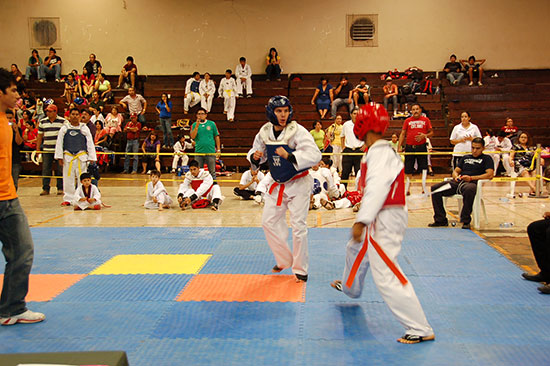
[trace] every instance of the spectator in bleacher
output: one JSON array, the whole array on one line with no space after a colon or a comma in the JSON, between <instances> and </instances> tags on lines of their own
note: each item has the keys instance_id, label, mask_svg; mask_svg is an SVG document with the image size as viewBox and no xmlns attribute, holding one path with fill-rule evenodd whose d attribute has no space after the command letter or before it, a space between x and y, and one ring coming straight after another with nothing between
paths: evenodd
<instances>
[{"instance_id":1,"label":"spectator in bleacher","mask_svg":"<svg viewBox=\"0 0 550 366\"><path fill-rule=\"evenodd\" d=\"M172 122L171 118L172 114L172 102L168 98L167 93L162 93L161 97L161 101L158 102L155 108L159 116L160 123L163 134L163 140L165 148L173 148L174 140L172 132Z\"/></svg>"},{"instance_id":2,"label":"spectator in bleacher","mask_svg":"<svg viewBox=\"0 0 550 366\"><path fill-rule=\"evenodd\" d=\"M204 79L200 82L199 87L199 92L201 100L201 107L206 109L207 113L210 113L215 92L216 92L215 81L211 80L211 76L208 72L204 74Z\"/></svg>"},{"instance_id":3,"label":"spectator in bleacher","mask_svg":"<svg viewBox=\"0 0 550 366\"><path fill-rule=\"evenodd\" d=\"M329 84L327 78L321 76L320 82L315 91L310 104L317 106L317 110L320 115L320 119L324 119L330 107L333 100L333 88L331 84Z\"/></svg>"},{"instance_id":4,"label":"spectator in bleacher","mask_svg":"<svg viewBox=\"0 0 550 366\"><path fill-rule=\"evenodd\" d=\"M266 58L266 62L267 68L266 66L267 81L275 79L279 82L281 80L280 75L282 71L280 65L280 56L275 48L270 48L268 56Z\"/></svg>"},{"instance_id":5,"label":"spectator in bleacher","mask_svg":"<svg viewBox=\"0 0 550 366\"><path fill-rule=\"evenodd\" d=\"M475 56L471 55L468 59L468 61L464 60L460 60L460 62L463 66L469 77L469 86L474 86L474 78L477 78L477 84L480 86L484 85L482 83L483 69L481 66L485 63L485 59L476 60Z\"/></svg>"},{"instance_id":6,"label":"spectator in bleacher","mask_svg":"<svg viewBox=\"0 0 550 366\"><path fill-rule=\"evenodd\" d=\"M256 189L260 181L264 180L264 175L259 169L255 171L252 167L243 173L238 187L234 187L233 194L243 200L253 200L256 195Z\"/></svg>"},{"instance_id":7,"label":"spectator in bleacher","mask_svg":"<svg viewBox=\"0 0 550 366\"><path fill-rule=\"evenodd\" d=\"M155 130L152 130L144 141L141 148L143 153L145 154L149 153L151 155L144 155L142 161L142 167L143 169L142 174L149 174L150 167L154 164L155 169L160 172L161 170L160 154L161 143L159 139Z\"/></svg>"},{"instance_id":8,"label":"spectator in bleacher","mask_svg":"<svg viewBox=\"0 0 550 366\"><path fill-rule=\"evenodd\" d=\"M11 71L15 78L16 84L18 88L18 91L21 91L25 89L25 85L23 81L23 75L21 71L19 69L17 65L18 64L12 64L11 67Z\"/></svg>"},{"instance_id":9,"label":"spectator in bleacher","mask_svg":"<svg viewBox=\"0 0 550 366\"><path fill-rule=\"evenodd\" d=\"M463 224L462 229L470 229L471 215L473 204L477 189L477 181L487 179L492 179L494 175L493 164L493 160L487 155L483 154L484 146L484 140L480 137L476 137L471 142L471 153L461 157L452 173L452 180L435 184L431 188L432 192L446 184L450 184L451 188L438 193L432 194L431 198L434 211L434 222L427 225L433 227L448 226L448 222L445 209L443 202L443 197L451 196L458 194L463 195L463 206L460 215L460 220Z\"/></svg>"},{"instance_id":10,"label":"spectator in bleacher","mask_svg":"<svg viewBox=\"0 0 550 366\"><path fill-rule=\"evenodd\" d=\"M78 85L72 73L69 73L65 81L65 87L63 96L66 98L67 104L72 104L75 99L78 95Z\"/></svg>"},{"instance_id":11,"label":"spectator in bleacher","mask_svg":"<svg viewBox=\"0 0 550 366\"><path fill-rule=\"evenodd\" d=\"M102 66L100 62L96 59L96 55L92 53L89 57L89 61L85 63L84 67L87 71L88 75L93 75L96 77L100 74L102 73Z\"/></svg>"},{"instance_id":12,"label":"spectator in bleacher","mask_svg":"<svg viewBox=\"0 0 550 366\"><path fill-rule=\"evenodd\" d=\"M333 98L331 110L331 116L333 120L336 116L337 112L339 106L344 104L348 106L350 115L354 108L353 99L352 100L353 89L349 83L347 76L341 76L339 85L334 89L333 94Z\"/></svg>"},{"instance_id":13,"label":"spectator in bleacher","mask_svg":"<svg viewBox=\"0 0 550 366\"><path fill-rule=\"evenodd\" d=\"M519 131L517 126L514 126L514 122L512 118L508 117L507 116L505 123L505 124L501 129L502 132L503 130L506 134L506 137L510 139L513 143L515 143L518 136Z\"/></svg>"},{"instance_id":14,"label":"spectator in bleacher","mask_svg":"<svg viewBox=\"0 0 550 366\"><path fill-rule=\"evenodd\" d=\"M498 140L493 130L489 128L485 130L485 136L483 137L484 141L484 149L487 151L496 151L496 146L498 142ZM494 172L496 176L500 161L500 154L496 153L489 153L486 155L488 155L493 159L494 163Z\"/></svg>"},{"instance_id":15,"label":"spectator in bleacher","mask_svg":"<svg viewBox=\"0 0 550 366\"><path fill-rule=\"evenodd\" d=\"M453 151L452 166L453 169L457 167L458 162L464 154L462 153L469 153L471 150L471 143L474 138L478 137L482 138L481 132L477 126L471 122L470 112L465 111L461 113L461 123L454 126L450 136L450 141L452 145L454 145Z\"/></svg>"},{"instance_id":16,"label":"spectator in bleacher","mask_svg":"<svg viewBox=\"0 0 550 366\"><path fill-rule=\"evenodd\" d=\"M512 150L513 146L512 142L510 140L507 136L506 132L501 130L497 136L497 143L495 149L498 151L506 151L508 152ZM513 167L514 166L510 164L509 153L500 153L501 157L504 168L507 176L511 176Z\"/></svg>"},{"instance_id":17,"label":"spectator in bleacher","mask_svg":"<svg viewBox=\"0 0 550 366\"><path fill-rule=\"evenodd\" d=\"M543 220L534 221L528 225L527 230L531 246L537 265L541 271L534 275L527 273L523 273L522 277L527 280L537 282L542 282L547 284L537 288L541 293L550 294L550 233L550 212L545 212L543 215Z\"/></svg>"},{"instance_id":18,"label":"spectator in bleacher","mask_svg":"<svg viewBox=\"0 0 550 366\"><path fill-rule=\"evenodd\" d=\"M100 100L99 92L98 91L94 91L92 94L92 98L89 104L89 107L92 109L97 110L101 113L103 112L104 108L104 101Z\"/></svg>"},{"instance_id":19,"label":"spectator in bleacher","mask_svg":"<svg viewBox=\"0 0 550 366\"><path fill-rule=\"evenodd\" d=\"M88 70L85 68L83 68L83 71L78 80L78 83L79 93L83 98L90 99L94 90L96 81L95 78L94 74L88 74Z\"/></svg>"},{"instance_id":20,"label":"spectator in bleacher","mask_svg":"<svg viewBox=\"0 0 550 366\"><path fill-rule=\"evenodd\" d=\"M335 118L334 122L327 130L328 137L331 145L333 154L331 158L335 168L340 172L342 172L342 144L341 146L342 141L341 137L343 128L343 118L339 113Z\"/></svg>"},{"instance_id":21,"label":"spectator in bleacher","mask_svg":"<svg viewBox=\"0 0 550 366\"><path fill-rule=\"evenodd\" d=\"M365 104L369 102L370 100L370 87L367 83L367 82L366 78L362 77L359 84L353 89L353 97L355 105L355 106L359 107L359 104Z\"/></svg>"},{"instance_id":22,"label":"spectator in bleacher","mask_svg":"<svg viewBox=\"0 0 550 366\"><path fill-rule=\"evenodd\" d=\"M38 131L38 127L37 129L35 123L32 119L24 122L25 126L25 128L23 131L23 135L24 145L23 150L28 151L32 151L36 150L36 144Z\"/></svg>"},{"instance_id":23,"label":"spectator in bleacher","mask_svg":"<svg viewBox=\"0 0 550 366\"><path fill-rule=\"evenodd\" d=\"M28 60L28 64L26 67L25 80L29 82L31 75L35 75L39 80L40 70L40 68L43 63L43 61L38 52L36 49L33 49L31 55Z\"/></svg>"},{"instance_id":24,"label":"spectator in bleacher","mask_svg":"<svg viewBox=\"0 0 550 366\"><path fill-rule=\"evenodd\" d=\"M414 171L415 163L417 166L418 170L422 172L422 192L426 192L426 180L428 168L428 155L422 154L428 152L427 140L433 136L433 129L429 118L422 114L422 108L418 103L414 103L411 108L412 116L406 119L403 124L398 143L398 152L400 152L405 141L405 153L416 153L412 155L405 155L404 164L404 172L406 176L406 181L405 186L407 195L410 195L410 180ZM417 152L421 154L416 155Z\"/></svg>"},{"instance_id":25,"label":"spectator in bleacher","mask_svg":"<svg viewBox=\"0 0 550 366\"><path fill-rule=\"evenodd\" d=\"M131 87L135 88L135 83L138 73L137 69L137 65L134 64L134 60L132 56L128 56L126 59L126 63L124 64L119 77L118 83L115 89L119 89L123 84L123 83L132 85Z\"/></svg>"},{"instance_id":26,"label":"spectator in bleacher","mask_svg":"<svg viewBox=\"0 0 550 366\"><path fill-rule=\"evenodd\" d=\"M56 82L61 82L61 66L62 62L61 58L56 54L56 50L53 48L49 48L49 55L45 58L44 63L40 66L39 79L40 82L46 82L46 77L54 73Z\"/></svg>"},{"instance_id":27,"label":"spectator in bleacher","mask_svg":"<svg viewBox=\"0 0 550 366\"><path fill-rule=\"evenodd\" d=\"M358 111L358 109L353 109L350 115L352 118L344 123L341 136L341 146L344 148L343 153L360 153L364 151L365 147L364 142L358 139L353 132L355 121ZM342 180L347 181L353 168L356 176L360 170L361 155L344 155L342 158ZM344 182L344 183L347 190L348 183Z\"/></svg>"},{"instance_id":28,"label":"spectator in bleacher","mask_svg":"<svg viewBox=\"0 0 550 366\"><path fill-rule=\"evenodd\" d=\"M23 89L20 94L21 96L20 103L16 104L17 116L20 120L23 116L23 112L28 111L32 113L30 114L34 114L35 110L36 102L35 98L34 98L30 95L29 94L27 90Z\"/></svg>"},{"instance_id":29,"label":"spectator in bleacher","mask_svg":"<svg viewBox=\"0 0 550 366\"><path fill-rule=\"evenodd\" d=\"M112 139L116 133L122 131L122 126L124 119L123 115L120 113L118 113L118 106L113 106L110 112L105 119L104 128Z\"/></svg>"},{"instance_id":30,"label":"spectator in bleacher","mask_svg":"<svg viewBox=\"0 0 550 366\"><path fill-rule=\"evenodd\" d=\"M89 108L89 109L92 114L90 121L95 124L97 122L95 121L100 121L104 126L105 124L105 119L102 113L98 110L97 109Z\"/></svg>"},{"instance_id":31,"label":"spectator in bleacher","mask_svg":"<svg viewBox=\"0 0 550 366\"><path fill-rule=\"evenodd\" d=\"M105 103L109 102L112 98L113 96L110 81L105 79L105 75L104 73L100 73L96 82L94 88L99 94L99 96L104 103Z\"/></svg>"},{"instance_id":32,"label":"spectator in bleacher","mask_svg":"<svg viewBox=\"0 0 550 366\"><path fill-rule=\"evenodd\" d=\"M516 174L520 177L536 177L536 166L533 162L536 148L532 146L532 142L530 136L525 132L523 132L519 135L517 143L513 147L509 159L511 166L513 166ZM536 189L534 181L527 181L530 189L529 196L536 197Z\"/></svg>"},{"instance_id":33,"label":"spectator in bleacher","mask_svg":"<svg viewBox=\"0 0 550 366\"><path fill-rule=\"evenodd\" d=\"M245 84L247 97L249 99L252 95L252 73L250 65L246 63L246 57L241 57L238 64L235 69L238 96L242 98L244 96L243 91L243 83Z\"/></svg>"},{"instance_id":34,"label":"spectator in bleacher","mask_svg":"<svg viewBox=\"0 0 550 366\"><path fill-rule=\"evenodd\" d=\"M147 102L143 96L139 94L136 94L135 87L130 87L128 90L128 95L123 98L119 103L125 110L127 110L130 115L134 113L138 115L138 119L142 124L146 124L145 115L147 107Z\"/></svg>"},{"instance_id":35,"label":"spectator in bleacher","mask_svg":"<svg viewBox=\"0 0 550 366\"><path fill-rule=\"evenodd\" d=\"M224 112L227 116L227 120L230 122L234 122L234 115L236 102L237 90L236 83L235 79L231 77L233 72L228 68L225 73L225 77L221 81L218 89L218 93L220 98L224 98Z\"/></svg>"},{"instance_id":36,"label":"spectator in bleacher","mask_svg":"<svg viewBox=\"0 0 550 366\"><path fill-rule=\"evenodd\" d=\"M193 124L190 132L190 136L195 142L195 152L202 154L211 154L209 155L195 155L194 159L196 160L201 168L207 163L208 170L214 180L216 179L215 164L216 158L221 152L221 147L219 133L215 122L207 119L207 113L204 108L200 107L196 113L197 120Z\"/></svg>"},{"instance_id":37,"label":"spectator in bleacher","mask_svg":"<svg viewBox=\"0 0 550 366\"><path fill-rule=\"evenodd\" d=\"M85 108L81 110L81 123L85 124L88 128L89 129L93 140L95 137L95 135L97 131L96 127L95 122L91 120L92 115L93 117L93 112L88 109L89 108Z\"/></svg>"},{"instance_id":38,"label":"spectator in bleacher","mask_svg":"<svg viewBox=\"0 0 550 366\"><path fill-rule=\"evenodd\" d=\"M134 154L139 152L139 135L142 127L140 122L139 122L137 113L132 113L130 117L130 121L126 124L123 131L126 133L127 139L125 153L126 151L123 174L129 174L130 161L131 157L127 154L130 152L134 153L133 158L133 168L130 174L137 174L139 156Z\"/></svg>"},{"instance_id":39,"label":"spectator in bleacher","mask_svg":"<svg viewBox=\"0 0 550 366\"><path fill-rule=\"evenodd\" d=\"M398 103L398 87L393 82L391 77L387 77L385 84L383 88L384 95L383 102L385 109L388 110L388 105L391 101L393 107L393 111L394 117L397 113Z\"/></svg>"},{"instance_id":40,"label":"spectator in bleacher","mask_svg":"<svg viewBox=\"0 0 550 366\"><path fill-rule=\"evenodd\" d=\"M201 100L201 98L199 89L201 80L200 73L195 71L192 76L192 77L187 80L185 89L184 100L184 113L187 114L190 108L198 104Z\"/></svg>"},{"instance_id":41,"label":"spectator in bleacher","mask_svg":"<svg viewBox=\"0 0 550 366\"><path fill-rule=\"evenodd\" d=\"M108 148L110 147L110 137L103 125L101 121L97 120L95 123L96 130L96 134L94 140L94 142L96 146L100 146ZM99 160L100 156L98 156Z\"/></svg>"},{"instance_id":42,"label":"spectator in bleacher","mask_svg":"<svg viewBox=\"0 0 550 366\"><path fill-rule=\"evenodd\" d=\"M60 129L67 121L57 114L58 110L56 104L51 104L46 107L47 117L40 120L39 123L36 147L37 151L45 151L42 155L42 176L45 176L42 180L42 191L40 196L49 195L50 191L50 177L52 174L52 167L57 178L57 195L63 195L63 189L62 170L60 165L54 158L55 147L58 134Z\"/></svg>"},{"instance_id":43,"label":"spectator in bleacher","mask_svg":"<svg viewBox=\"0 0 550 366\"><path fill-rule=\"evenodd\" d=\"M27 110L24 110L22 114L22 118L19 119L19 127L24 131L26 128L26 123L29 122L33 122L33 114L31 111Z\"/></svg>"},{"instance_id":44,"label":"spectator in bleacher","mask_svg":"<svg viewBox=\"0 0 550 366\"><path fill-rule=\"evenodd\" d=\"M450 57L450 61L446 63L443 70L446 73L446 77L451 85L459 85L465 74L462 71L462 67L460 62L457 62L457 57L453 53Z\"/></svg>"},{"instance_id":45,"label":"spectator in bleacher","mask_svg":"<svg viewBox=\"0 0 550 366\"><path fill-rule=\"evenodd\" d=\"M317 146L322 152L324 149L325 131L321 128L323 127L321 122L316 120L313 124L313 128L314 129L310 130L310 134L312 135Z\"/></svg>"}]
</instances>

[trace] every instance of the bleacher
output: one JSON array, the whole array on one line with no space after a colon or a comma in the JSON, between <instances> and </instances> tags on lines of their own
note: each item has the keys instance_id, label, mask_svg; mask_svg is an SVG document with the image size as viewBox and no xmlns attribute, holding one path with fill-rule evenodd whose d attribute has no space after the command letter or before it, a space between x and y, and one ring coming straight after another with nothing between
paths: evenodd
<instances>
[{"instance_id":1,"label":"bleacher","mask_svg":"<svg viewBox=\"0 0 550 366\"><path fill-rule=\"evenodd\" d=\"M506 116L512 117L518 127L531 133L535 140L545 145L550 144L550 134L547 134L546 114L550 109L550 70L506 70L506 71L486 71L482 87L468 87L465 79L460 87L451 87L445 78L437 79L435 72L423 74L433 76L434 86L441 85L441 95L418 95L417 100L423 106L432 122L434 135L431 141L435 151L452 151L448 137L452 128L460 119L460 112L467 109L472 115L472 122L476 123L482 131L487 128L500 129ZM248 151L260 126L265 123L265 105L269 97L277 94L290 96L295 112L295 119L309 130L315 120L319 119L315 106L311 105L311 99L321 76L326 76L335 87L341 74L329 74L301 74L301 81L289 80L288 75L282 75L282 81L265 81L265 75L253 75L253 98L238 98L234 123L227 122L223 110L223 99L215 97L209 118L217 123L224 152L241 153ZM183 99L185 82L192 75L174 75L170 76L141 76L139 88L148 102L146 117L149 128L158 126L158 115L154 109L163 92L170 94L173 105L173 125L179 119L189 119L193 123L197 106L193 107L186 116L183 112ZM44 84L32 82L26 88L35 94L54 99L62 115L65 102L60 96L63 92L63 83L48 82ZM380 79L380 73L356 73L347 75L352 86L358 85L360 77L366 77L371 89L371 96L374 101L382 103L384 81ZM239 169L249 165L244 157L222 157L227 166ZM432 156L433 167L449 168L450 156ZM388 137L393 133L400 134L403 119L391 120ZM123 89L114 89L116 103L128 93ZM119 76L107 76L112 85L116 85ZM163 167L169 166L171 157L163 157ZM223 75L212 75L212 79L218 84ZM333 122L325 118L322 123L325 129ZM347 117L347 106L341 106L339 111ZM189 134L189 131L173 130L176 136L182 133ZM396 85L403 85L408 80L395 80ZM116 149L123 152L125 143L121 143ZM489 77L498 72L498 79ZM142 132L143 140L148 132ZM110 109L108 104L105 111Z\"/></svg>"}]
</instances>

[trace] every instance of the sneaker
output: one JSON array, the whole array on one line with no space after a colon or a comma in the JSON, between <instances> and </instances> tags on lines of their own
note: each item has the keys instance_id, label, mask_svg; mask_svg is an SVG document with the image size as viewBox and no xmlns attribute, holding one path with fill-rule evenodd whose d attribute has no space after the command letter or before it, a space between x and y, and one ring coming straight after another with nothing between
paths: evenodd
<instances>
[{"instance_id":1,"label":"sneaker","mask_svg":"<svg viewBox=\"0 0 550 366\"><path fill-rule=\"evenodd\" d=\"M123 170L121 174L129 174L129 172L125 170Z\"/></svg>"},{"instance_id":2,"label":"sneaker","mask_svg":"<svg viewBox=\"0 0 550 366\"><path fill-rule=\"evenodd\" d=\"M62 81L59 79L54 80L59 83L60 82Z\"/></svg>"},{"instance_id":3,"label":"sneaker","mask_svg":"<svg viewBox=\"0 0 550 366\"><path fill-rule=\"evenodd\" d=\"M148 175L151 174L151 170L149 170L145 173Z\"/></svg>"},{"instance_id":4,"label":"sneaker","mask_svg":"<svg viewBox=\"0 0 550 366\"><path fill-rule=\"evenodd\" d=\"M43 190L40 194L40 196L45 196L50 194L50 192L48 191Z\"/></svg>"},{"instance_id":5,"label":"sneaker","mask_svg":"<svg viewBox=\"0 0 550 366\"><path fill-rule=\"evenodd\" d=\"M13 316L5 318L0 318L0 325L13 325L17 323L21 323L26 324L41 322L45 319L45 314L37 312L30 311L32 310L28 310L23 313Z\"/></svg>"},{"instance_id":6,"label":"sneaker","mask_svg":"<svg viewBox=\"0 0 550 366\"><path fill-rule=\"evenodd\" d=\"M239 94L238 95L239 98L243 98L245 96L242 94L243 93Z\"/></svg>"},{"instance_id":7,"label":"sneaker","mask_svg":"<svg viewBox=\"0 0 550 366\"><path fill-rule=\"evenodd\" d=\"M305 275L300 274L296 273L295 274L296 278L296 282L307 282L308 276L307 274Z\"/></svg>"},{"instance_id":8,"label":"sneaker","mask_svg":"<svg viewBox=\"0 0 550 366\"><path fill-rule=\"evenodd\" d=\"M39 82L42 83L46 83L46 80L44 79L40 79Z\"/></svg>"},{"instance_id":9,"label":"sneaker","mask_svg":"<svg viewBox=\"0 0 550 366\"><path fill-rule=\"evenodd\" d=\"M278 273L282 271L284 269L282 268L281 268L276 265L272 268L271 272L272 270L272 273Z\"/></svg>"},{"instance_id":10,"label":"sneaker","mask_svg":"<svg viewBox=\"0 0 550 366\"><path fill-rule=\"evenodd\" d=\"M63 201L61 204L61 206L66 207L66 206L70 206L71 205L70 202L67 201Z\"/></svg>"},{"instance_id":11,"label":"sneaker","mask_svg":"<svg viewBox=\"0 0 550 366\"><path fill-rule=\"evenodd\" d=\"M137 174L137 170L136 172L135 170L130 173L132 174Z\"/></svg>"},{"instance_id":12,"label":"sneaker","mask_svg":"<svg viewBox=\"0 0 550 366\"><path fill-rule=\"evenodd\" d=\"M462 227L462 229L469 230L470 230L471 226L470 223L464 223Z\"/></svg>"},{"instance_id":13,"label":"sneaker","mask_svg":"<svg viewBox=\"0 0 550 366\"><path fill-rule=\"evenodd\" d=\"M335 280L330 284L332 288L336 289L338 291L342 292L342 282L339 280Z\"/></svg>"},{"instance_id":14,"label":"sneaker","mask_svg":"<svg viewBox=\"0 0 550 366\"><path fill-rule=\"evenodd\" d=\"M246 94L248 95L245 97L250 98L252 97L252 94Z\"/></svg>"},{"instance_id":15,"label":"sneaker","mask_svg":"<svg viewBox=\"0 0 550 366\"><path fill-rule=\"evenodd\" d=\"M448 221L444 221L446 222L435 222L428 224L428 227L447 227L448 225Z\"/></svg>"},{"instance_id":16,"label":"sneaker","mask_svg":"<svg viewBox=\"0 0 550 366\"><path fill-rule=\"evenodd\" d=\"M539 291L544 294L550 294L550 285L546 284L548 285L546 285L539 287L538 288Z\"/></svg>"},{"instance_id":17,"label":"sneaker","mask_svg":"<svg viewBox=\"0 0 550 366\"><path fill-rule=\"evenodd\" d=\"M219 209L219 204L217 203L212 203L211 209L214 211L218 211Z\"/></svg>"},{"instance_id":18,"label":"sneaker","mask_svg":"<svg viewBox=\"0 0 550 366\"><path fill-rule=\"evenodd\" d=\"M539 272L538 274L534 275L533 275L526 273L522 273L522 277L527 280L529 281L538 282L548 282L550 281L550 277L546 277L546 276Z\"/></svg>"},{"instance_id":19,"label":"sneaker","mask_svg":"<svg viewBox=\"0 0 550 366\"><path fill-rule=\"evenodd\" d=\"M171 173L175 173L176 171L177 170L173 169L172 168Z\"/></svg>"},{"instance_id":20,"label":"sneaker","mask_svg":"<svg viewBox=\"0 0 550 366\"><path fill-rule=\"evenodd\" d=\"M469 86L473 86L473 81L470 81L472 82L469 82L468 86L469 84Z\"/></svg>"},{"instance_id":21,"label":"sneaker","mask_svg":"<svg viewBox=\"0 0 550 366\"><path fill-rule=\"evenodd\" d=\"M478 83L478 86L482 86L483 85L481 81L478 81L477 85Z\"/></svg>"}]
</instances>

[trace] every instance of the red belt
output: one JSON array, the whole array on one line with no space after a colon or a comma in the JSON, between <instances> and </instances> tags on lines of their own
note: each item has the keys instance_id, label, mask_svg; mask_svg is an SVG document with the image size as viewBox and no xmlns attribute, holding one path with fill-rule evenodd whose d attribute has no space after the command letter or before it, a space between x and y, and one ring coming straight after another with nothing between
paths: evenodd
<instances>
[{"instance_id":1,"label":"red belt","mask_svg":"<svg viewBox=\"0 0 550 366\"><path fill-rule=\"evenodd\" d=\"M397 267L389 258L385 253L378 243L374 240L371 234L371 228L375 225L371 224L367 229L363 246L360 251L353 265L348 278L346 282L346 285L349 289L352 285L355 277L361 263L366 253L368 246L369 241L382 259L399 280L404 287L408 282L404 275L400 271Z\"/></svg>"},{"instance_id":2,"label":"red belt","mask_svg":"<svg viewBox=\"0 0 550 366\"><path fill-rule=\"evenodd\" d=\"M277 200L277 206L281 206L283 198L284 189L285 187L285 183L279 183L275 182L270 186L269 193L271 195L274 189L274 188L280 185L279 192ZM303 173L298 174L289 180L289 181L293 181L306 176L310 173L307 169L306 171L302 172Z\"/></svg>"}]
</instances>

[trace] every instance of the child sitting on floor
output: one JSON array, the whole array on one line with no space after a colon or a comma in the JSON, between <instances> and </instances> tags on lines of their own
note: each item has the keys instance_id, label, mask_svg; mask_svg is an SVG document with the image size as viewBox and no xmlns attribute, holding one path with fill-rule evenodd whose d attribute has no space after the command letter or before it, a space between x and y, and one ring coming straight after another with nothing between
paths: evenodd
<instances>
[{"instance_id":1,"label":"child sitting on floor","mask_svg":"<svg viewBox=\"0 0 550 366\"><path fill-rule=\"evenodd\" d=\"M161 174L158 170L151 170L150 177L151 181L147 185L147 193L146 200L143 206L147 209L157 209L161 211L166 208L167 209L171 207L172 201L171 197L168 194L163 184L160 180Z\"/></svg>"},{"instance_id":2,"label":"child sitting on floor","mask_svg":"<svg viewBox=\"0 0 550 366\"><path fill-rule=\"evenodd\" d=\"M97 187L92 184L92 177L90 173L82 173L80 176L80 185L76 190L72 204L74 206L74 210L84 210L88 209L99 210L101 209L101 195Z\"/></svg>"},{"instance_id":3,"label":"child sitting on floor","mask_svg":"<svg viewBox=\"0 0 550 366\"><path fill-rule=\"evenodd\" d=\"M192 160L189 165L190 170L186 173L184 182L180 186L178 190L178 195L177 199L182 210L186 210L190 207L197 208L207 207L210 202L212 210L217 211L222 201L222 196L220 186L214 183L213 179L208 170L200 169L197 160Z\"/></svg>"}]
</instances>

